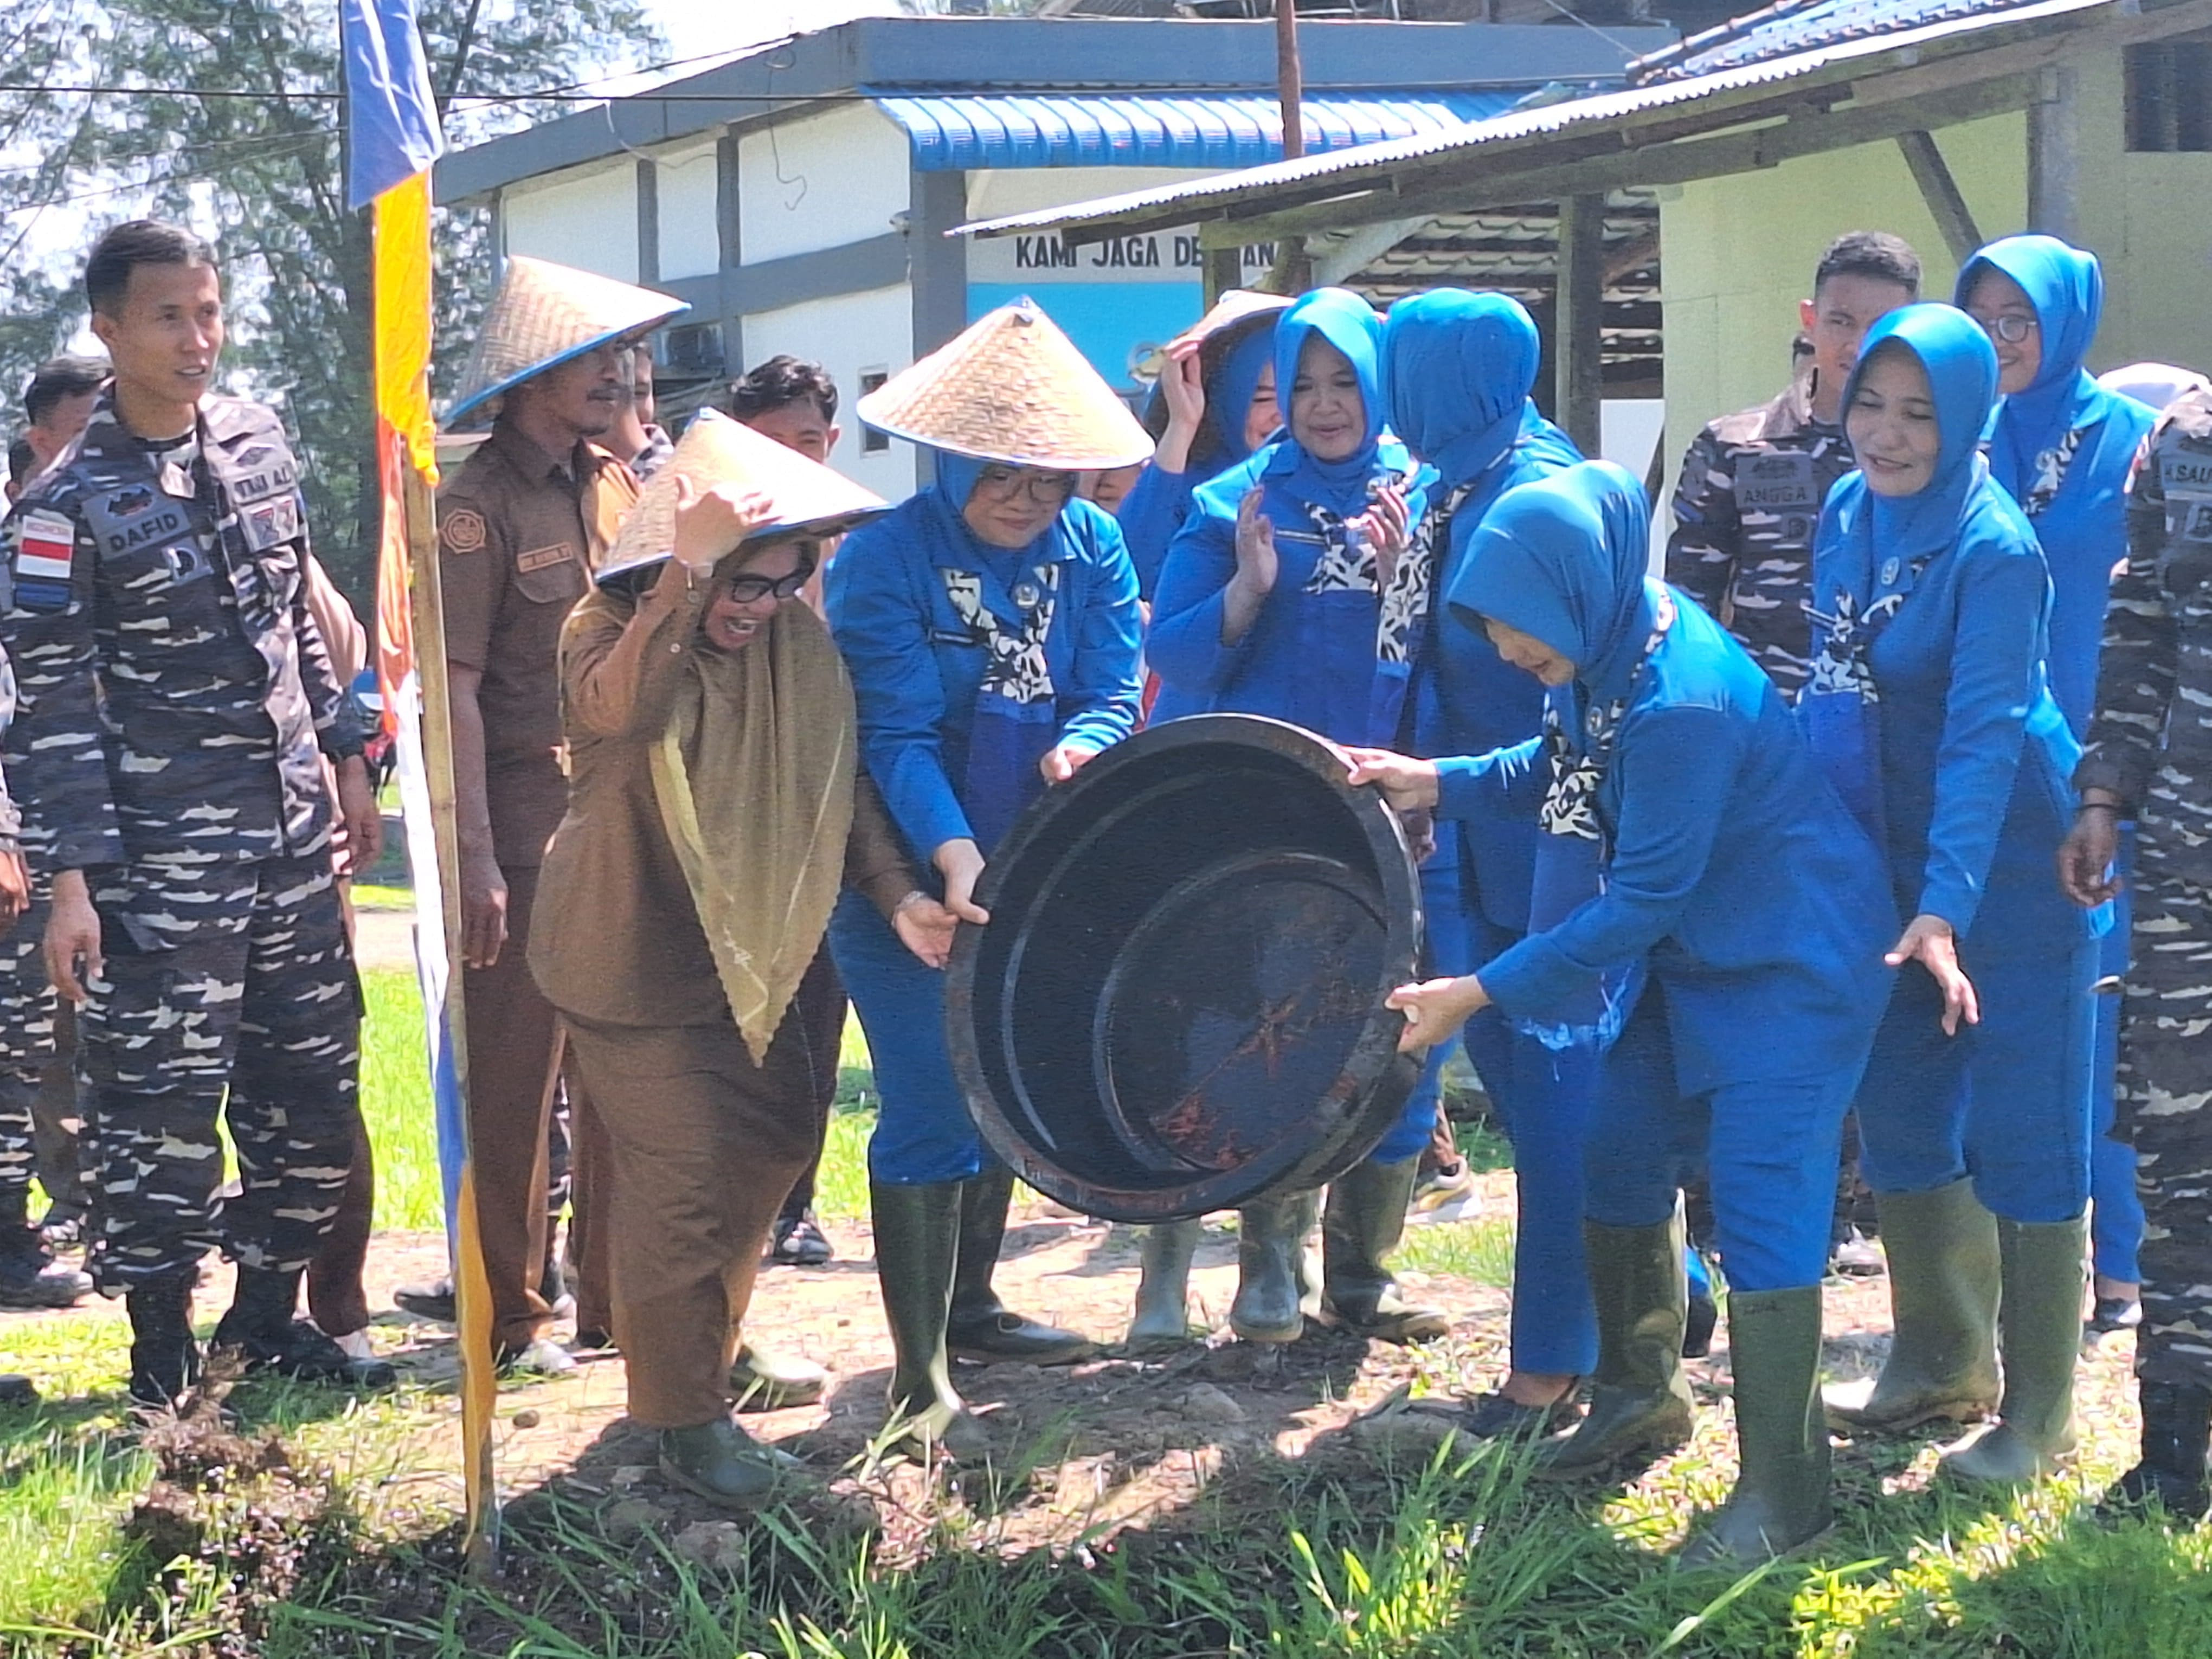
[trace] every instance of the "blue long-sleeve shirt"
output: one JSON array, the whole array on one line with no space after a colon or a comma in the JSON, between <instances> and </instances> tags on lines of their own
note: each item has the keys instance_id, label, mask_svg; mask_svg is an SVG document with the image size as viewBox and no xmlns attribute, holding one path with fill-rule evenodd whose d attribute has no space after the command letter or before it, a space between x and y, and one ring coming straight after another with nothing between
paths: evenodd
<instances>
[{"instance_id":1,"label":"blue long-sleeve shirt","mask_svg":"<svg viewBox=\"0 0 2212 1659\"><path fill-rule=\"evenodd\" d=\"M1168 471L1156 460L1146 467L1115 509L1115 517L1121 532L1137 579L1140 595L1147 603L1152 602L1169 547L1189 516L1192 495L1206 477L1195 466L1179 471Z\"/></svg>"},{"instance_id":2,"label":"blue long-sleeve shirt","mask_svg":"<svg viewBox=\"0 0 2212 1659\"><path fill-rule=\"evenodd\" d=\"M1905 916L1928 913L1948 920L1961 940L1982 952L2060 954L2103 924L2065 899L2054 877L2056 849L2072 823L2071 775L2081 750L2045 680L2051 586L2034 532L2002 487L1984 476L1966 499L1956 540L1929 560L1910 592L1875 641L1867 658L1877 690L1887 852L1896 904ZM1837 485L1824 511L1814 567L1820 610L1831 611L1841 577L1828 565L1842 556L1855 515L1868 510L1870 497L1857 473Z\"/></svg>"},{"instance_id":3,"label":"blue long-sleeve shirt","mask_svg":"<svg viewBox=\"0 0 2212 1659\"><path fill-rule=\"evenodd\" d=\"M976 575L984 606L1010 628L1020 625L1015 590L1039 583L1029 574L1042 562L1058 563L1061 573L1043 655L1053 682L1058 743L1096 751L1134 730L1140 690L1137 673L1139 629L1136 579L1115 520L1086 501L1072 501L1048 532L1028 550L990 550L968 532L939 491L927 489L884 517L848 534L827 577L830 625L853 678L863 759L915 856L925 860L943 843L972 835L963 798L969 733L988 654L947 597L947 572Z\"/></svg>"},{"instance_id":4,"label":"blue long-sleeve shirt","mask_svg":"<svg viewBox=\"0 0 2212 1659\"><path fill-rule=\"evenodd\" d=\"M1485 989L1508 1018L1542 1018L1601 970L1644 957L1667 992L1680 1086L1691 1094L1731 1084L1823 1079L1862 1063L1891 979L1881 958L1899 926L1876 852L1819 774L1789 712L1768 678L1712 618L1680 595L1674 623L1650 663L1623 717L1596 805L1612 841L1605 890L1549 930L1530 934L1477 971ZM1539 798L1547 780L1538 739L1486 755L1440 762L1441 817L1458 817L1506 802L1525 806Z\"/></svg>"}]
</instances>

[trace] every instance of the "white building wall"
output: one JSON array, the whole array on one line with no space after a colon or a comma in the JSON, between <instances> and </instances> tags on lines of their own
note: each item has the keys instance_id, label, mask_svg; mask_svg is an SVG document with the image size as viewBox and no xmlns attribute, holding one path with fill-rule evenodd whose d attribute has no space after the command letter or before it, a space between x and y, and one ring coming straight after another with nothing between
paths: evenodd
<instances>
[{"instance_id":1,"label":"white building wall","mask_svg":"<svg viewBox=\"0 0 2212 1659\"><path fill-rule=\"evenodd\" d=\"M718 158L716 147L711 145L681 154L656 157L659 278L664 281L711 276L720 268L720 252L718 214Z\"/></svg>"},{"instance_id":2,"label":"white building wall","mask_svg":"<svg viewBox=\"0 0 2212 1659\"><path fill-rule=\"evenodd\" d=\"M893 217L908 211L910 201L909 148L904 133L871 105L857 104L742 135L739 144L740 255L746 264L841 246L894 232Z\"/></svg>"},{"instance_id":3,"label":"white building wall","mask_svg":"<svg viewBox=\"0 0 2212 1659\"><path fill-rule=\"evenodd\" d=\"M626 155L614 167L558 173L509 186L501 196L506 252L547 259L628 283L638 282L638 210L635 161Z\"/></svg>"},{"instance_id":4,"label":"white building wall","mask_svg":"<svg viewBox=\"0 0 2212 1659\"><path fill-rule=\"evenodd\" d=\"M778 355L787 354L819 362L830 371L840 393L839 423L844 432L829 465L894 503L911 494L916 481L915 447L903 440L890 439L887 448L873 453L866 453L866 434L853 411L865 374L894 374L908 364L912 356L912 300L909 283L891 286L746 315L741 325L745 368Z\"/></svg>"}]
</instances>

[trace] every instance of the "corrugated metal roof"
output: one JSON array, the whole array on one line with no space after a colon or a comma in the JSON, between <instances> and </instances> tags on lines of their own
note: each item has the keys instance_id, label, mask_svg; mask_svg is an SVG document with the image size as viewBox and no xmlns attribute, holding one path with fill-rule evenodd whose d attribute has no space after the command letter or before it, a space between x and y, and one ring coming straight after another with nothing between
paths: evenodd
<instances>
[{"instance_id":1,"label":"corrugated metal roof","mask_svg":"<svg viewBox=\"0 0 2212 1659\"><path fill-rule=\"evenodd\" d=\"M1630 64L1629 79L1632 84L1648 84L1657 80L1686 78L1798 53L1840 41L1894 33L1927 25L2021 9L2033 0L1784 0L1780 3L1738 18Z\"/></svg>"},{"instance_id":2,"label":"corrugated metal roof","mask_svg":"<svg viewBox=\"0 0 2212 1659\"><path fill-rule=\"evenodd\" d=\"M2001 24L2041 21L2096 9L2120 9L2129 0L2038 0L2037 3L2008 7L1874 37L1841 40L1813 51L1682 80L1671 80L1510 113L1448 133L1423 135L1021 215L973 222L957 228L955 234L998 234L1050 229L1094 221L1188 213L1193 216L1262 194L1269 188L1340 181L1347 191L1396 165L1566 131L1741 91L1755 91L1890 52L1911 50Z\"/></svg>"},{"instance_id":3,"label":"corrugated metal roof","mask_svg":"<svg viewBox=\"0 0 2212 1659\"><path fill-rule=\"evenodd\" d=\"M1257 93L1159 95L1061 94L916 95L863 88L908 135L917 170L1130 166L1231 169L1279 161L1282 153L1280 113L1273 95ZM1414 91L1374 94L1314 94L1304 101L1302 125L1309 155L1419 136L1451 133L1506 111L1522 94L1516 91Z\"/></svg>"}]
</instances>

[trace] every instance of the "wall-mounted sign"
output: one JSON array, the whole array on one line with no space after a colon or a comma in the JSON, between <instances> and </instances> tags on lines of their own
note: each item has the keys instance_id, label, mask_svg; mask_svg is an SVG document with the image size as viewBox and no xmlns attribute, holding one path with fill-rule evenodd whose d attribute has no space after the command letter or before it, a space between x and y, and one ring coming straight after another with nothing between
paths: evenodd
<instances>
[{"instance_id":1,"label":"wall-mounted sign","mask_svg":"<svg viewBox=\"0 0 2212 1659\"><path fill-rule=\"evenodd\" d=\"M969 283L1037 285L1058 283L1201 282L1204 254L1195 229L1169 230L1076 246L1054 234L974 239L966 252ZM1243 282L1253 283L1272 268L1277 253L1274 243L1246 245L1240 252Z\"/></svg>"}]
</instances>

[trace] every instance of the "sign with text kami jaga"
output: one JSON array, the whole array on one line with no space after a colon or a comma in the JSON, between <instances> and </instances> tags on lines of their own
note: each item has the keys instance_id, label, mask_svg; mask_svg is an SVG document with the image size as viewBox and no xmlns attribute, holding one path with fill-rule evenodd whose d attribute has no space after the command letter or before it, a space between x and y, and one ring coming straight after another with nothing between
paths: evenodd
<instances>
[{"instance_id":1,"label":"sign with text kami jaga","mask_svg":"<svg viewBox=\"0 0 2212 1659\"><path fill-rule=\"evenodd\" d=\"M1195 229L1177 229L1119 238L1078 246L1057 235L1045 234L975 240L968 249L968 272L970 282L1019 283L1200 282L1203 275L1203 252ZM1239 251L1243 282L1254 281L1271 269L1277 255L1274 243L1248 244Z\"/></svg>"}]
</instances>

